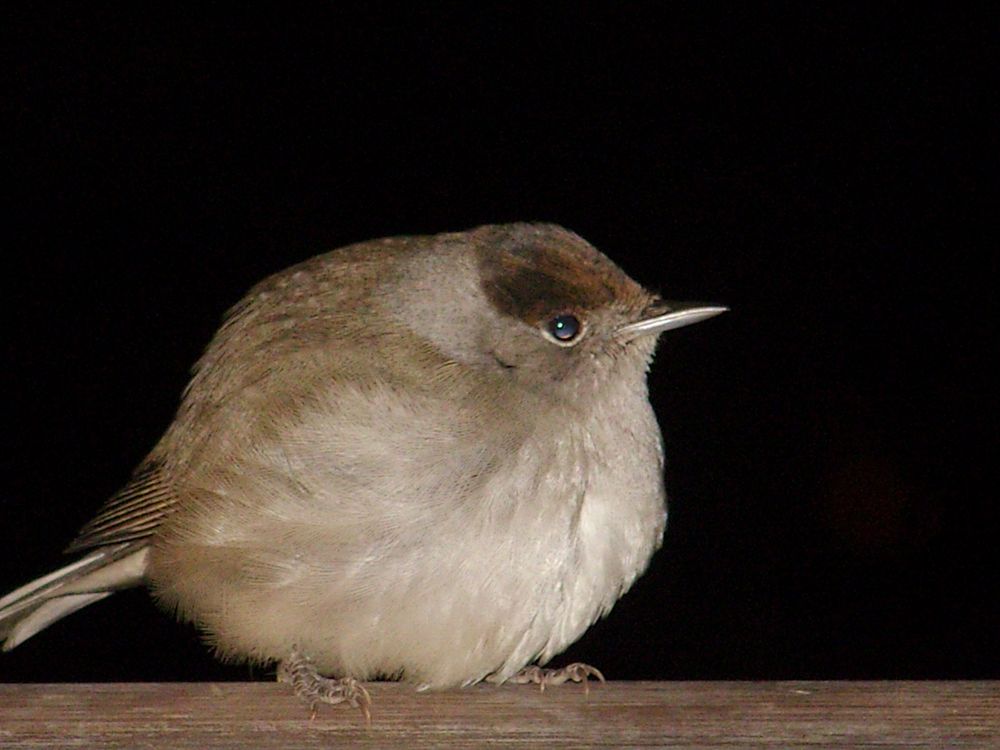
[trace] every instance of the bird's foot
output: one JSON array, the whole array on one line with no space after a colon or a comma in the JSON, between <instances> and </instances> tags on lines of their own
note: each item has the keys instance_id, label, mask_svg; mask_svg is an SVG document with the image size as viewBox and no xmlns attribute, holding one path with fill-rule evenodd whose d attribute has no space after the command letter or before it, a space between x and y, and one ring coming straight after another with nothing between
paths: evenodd
<instances>
[{"instance_id":1,"label":"bird's foot","mask_svg":"<svg viewBox=\"0 0 1000 750\"><path fill-rule=\"evenodd\" d=\"M335 679L322 676L308 657L296 651L292 651L288 658L282 661L278 667L277 676L278 681L290 684L298 698L309 705L311 718L315 718L317 703L337 704L346 702L353 707L360 709L365 718L367 724L371 724L371 698L364 686L358 681L350 677Z\"/></svg>"},{"instance_id":2,"label":"bird's foot","mask_svg":"<svg viewBox=\"0 0 1000 750\"><path fill-rule=\"evenodd\" d=\"M589 693L589 678L594 677L601 683L605 682L604 676L598 669L583 663L574 663L560 669L544 668L534 665L526 667L510 678L509 681L518 684L534 683L539 685L540 690L544 691L546 685L557 685L570 681L583 683L585 693Z\"/></svg>"}]
</instances>

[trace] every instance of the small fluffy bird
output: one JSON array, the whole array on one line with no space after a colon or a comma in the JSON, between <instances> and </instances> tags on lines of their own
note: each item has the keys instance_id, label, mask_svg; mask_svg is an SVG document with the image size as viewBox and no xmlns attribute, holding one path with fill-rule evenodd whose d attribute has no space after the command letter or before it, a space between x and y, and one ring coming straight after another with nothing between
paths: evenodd
<instances>
[{"instance_id":1,"label":"small fluffy bird","mask_svg":"<svg viewBox=\"0 0 1000 750\"><path fill-rule=\"evenodd\" d=\"M666 519L661 433L648 400L646 377L659 333L713 316L726 308L670 305L646 290L578 235L548 224L509 224L430 236L396 237L352 245L303 262L264 280L233 308L196 366L173 423L124 488L110 499L67 549L82 558L0 599L0 636L9 650L59 619L126 587L147 585L160 606L197 625L221 658L278 665L278 674L309 702L347 702L368 710L362 680L395 677L428 689L461 686L485 679L554 682L600 674L583 664L553 671L536 668L570 645L630 587L661 543Z\"/></svg>"}]
</instances>

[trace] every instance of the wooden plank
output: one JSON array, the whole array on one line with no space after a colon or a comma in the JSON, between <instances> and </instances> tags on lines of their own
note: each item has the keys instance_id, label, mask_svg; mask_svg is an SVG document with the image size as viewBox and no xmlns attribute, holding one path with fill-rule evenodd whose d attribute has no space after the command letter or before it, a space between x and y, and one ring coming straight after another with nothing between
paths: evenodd
<instances>
[{"instance_id":1,"label":"wooden plank","mask_svg":"<svg viewBox=\"0 0 1000 750\"><path fill-rule=\"evenodd\" d=\"M0 747L7 749L65 747L280 748L379 747L404 744L408 749L465 747L599 747L745 748L758 747L1000 748L1000 682L616 682L592 686L588 695L579 685L552 686L543 693L534 686L480 686L438 693L419 693L404 685L377 682L368 686L373 699L373 722L366 726L359 711L343 706L322 706L314 720L284 685L274 683L0 684Z\"/></svg>"}]
</instances>

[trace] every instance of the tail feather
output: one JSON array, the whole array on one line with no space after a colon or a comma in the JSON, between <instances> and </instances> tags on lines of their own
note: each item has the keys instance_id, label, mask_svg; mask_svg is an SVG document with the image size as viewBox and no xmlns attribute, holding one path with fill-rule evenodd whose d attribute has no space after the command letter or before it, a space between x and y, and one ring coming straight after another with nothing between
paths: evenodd
<instances>
[{"instance_id":1,"label":"tail feather","mask_svg":"<svg viewBox=\"0 0 1000 750\"><path fill-rule=\"evenodd\" d=\"M14 624L3 643L2 650L9 651L54 622L86 606L109 596L114 592L83 594L71 594L57 597L46 601L32 610Z\"/></svg>"},{"instance_id":2,"label":"tail feather","mask_svg":"<svg viewBox=\"0 0 1000 750\"><path fill-rule=\"evenodd\" d=\"M125 543L97 549L79 560L23 586L0 599L0 637L3 641L3 650L10 650L52 623L85 606L104 598L114 591L142 584L144 578L148 548L132 543Z\"/></svg>"}]
</instances>

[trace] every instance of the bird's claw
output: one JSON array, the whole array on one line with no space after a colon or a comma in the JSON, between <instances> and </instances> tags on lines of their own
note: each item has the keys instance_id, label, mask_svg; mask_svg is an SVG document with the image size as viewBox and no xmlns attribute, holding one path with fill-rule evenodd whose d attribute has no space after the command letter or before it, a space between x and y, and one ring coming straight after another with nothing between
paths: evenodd
<instances>
[{"instance_id":1,"label":"bird's claw","mask_svg":"<svg viewBox=\"0 0 1000 750\"><path fill-rule=\"evenodd\" d=\"M333 705L345 702L353 707L361 710L367 724L371 725L371 697L364 685L353 677L331 678L321 676L309 658L294 650L288 658L282 661L279 666L277 676L278 681L290 684L298 698L309 705L311 719L315 718L317 704L324 703Z\"/></svg>"},{"instance_id":2,"label":"bird's claw","mask_svg":"<svg viewBox=\"0 0 1000 750\"><path fill-rule=\"evenodd\" d=\"M546 685L558 685L569 681L583 683L585 693L589 693L589 678L593 677L603 684L606 680L603 675L598 669L583 663L574 663L560 669L544 668L534 665L523 668L508 680L516 684L524 684L531 683L538 684L541 691L545 689Z\"/></svg>"}]
</instances>

